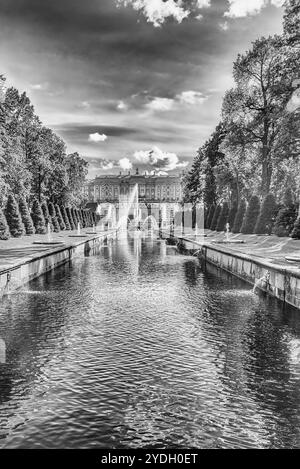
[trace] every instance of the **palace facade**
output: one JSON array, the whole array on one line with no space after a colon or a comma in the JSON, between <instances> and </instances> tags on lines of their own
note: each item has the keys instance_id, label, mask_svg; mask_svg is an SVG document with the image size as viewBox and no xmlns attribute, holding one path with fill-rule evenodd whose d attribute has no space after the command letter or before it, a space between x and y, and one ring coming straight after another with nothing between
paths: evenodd
<instances>
[{"instance_id":1,"label":"palace facade","mask_svg":"<svg viewBox=\"0 0 300 469\"><path fill-rule=\"evenodd\" d=\"M166 176L139 174L138 168L134 174L130 173L126 174L98 176L93 180L86 183L83 189L86 203L98 203L96 204L110 203L114 204L127 197L132 193L136 185L138 186L138 199L140 203L179 203L182 199L182 186L181 182L182 176L176 176L170 175Z\"/></svg>"}]
</instances>

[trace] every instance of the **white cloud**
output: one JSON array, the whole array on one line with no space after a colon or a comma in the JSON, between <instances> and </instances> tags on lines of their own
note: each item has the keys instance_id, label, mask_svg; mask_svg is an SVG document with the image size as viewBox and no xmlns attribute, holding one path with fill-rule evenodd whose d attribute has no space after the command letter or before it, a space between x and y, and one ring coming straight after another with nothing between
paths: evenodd
<instances>
[{"instance_id":1,"label":"white cloud","mask_svg":"<svg viewBox=\"0 0 300 469\"><path fill-rule=\"evenodd\" d=\"M211 5L211 0L197 0L197 5L199 9L203 8L212 6Z\"/></svg>"},{"instance_id":2,"label":"white cloud","mask_svg":"<svg viewBox=\"0 0 300 469\"><path fill-rule=\"evenodd\" d=\"M284 5L285 1L286 0L271 0L271 4L277 7L282 7Z\"/></svg>"},{"instance_id":3,"label":"white cloud","mask_svg":"<svg viewBox=\"0 0 300 469\"><path fill-rule=\"evenodd\" d=\"M254 15L258 14L261 10L269 4L271 4L276 7L281 7L285 0L250 0L252 1L246 0L228 0L230 5L229 6L229 10L224 13L224 16L232 18L237 18L244 17L250 15Z\"/></svg>"},{"instance_id":4,"label":"white cloud","mask_svg":"<svg viewBox=\"0 0 300 469\"><path fill-rule=\"evenodd\" d=\"M81 107L85 109L87 109L91 107L90 103L88 101L85 101L81 102Z\"/></svg>"},{"instance_id":5,"label":"white cloud","mask_svg":"<svg viewBox=\"0 0 300 469\"><path fill-rule=\"evenodd\" d=\"M103 142L108 139L107 135L103 134L99 134L97 131L96 133L92 134L89 135L89 141L96 143Z\"/></svg>"},{"instance_id":6,"label":"white cloud","mask_svg":"<svg viewBox=\"0 0 300 469\"><path fill-rule=\"evenodd\" d=\"M46 90L48 87L48 83L44 82L46 83L38 83L29 85L29 87L31 90L40 91Z\"/></svg>"},{"instance_id":7,"label":"white cloud","mask_svg":"<svg viewBox=\"0 0 300 469\"><path fill-rule=\"evenodd\" d=\"M180 162L178 156L174 153L165 152L155 146L151 150L143 151L136 151L133 156L135 160L141 163L153 166L156 170L171 171L178 168L185 167L189 164L186 162Z\"/></svg>"},{"instance_id":8,"label":"white cloud","mask_svg":"<svg viewBox=\"0 0 300 469\"><path fill-rule=\"evenodd\" d=\"M227 21L226 21L222 23L219 23L219 26L221 30L226 31L229 29L229 25Z\"/></svg>"},{"instance_id":9,"label":"white cloud","mask_svg":"<svg viewBox=\"0 0 300 469\"><path fill-rule=\"evenodd\" d=\"M128 170L132 169L132 164L130 160L126 157L119 159L119 164L120 168L124 170Z\"/></svg>"},{"instance_id":10,"label":"white cloud","mask_svg":"<svg viewBox=\"0 0 300 469\"><path fill-rule=\"evenodd\" d=\"M293 112L300 108L300 87L299 89L295 90L292 95L287 105L287 109L289 112Z\"/></svg>"},{"instance_id":11,"label":"white cloud","mask_svg":"<svg viewBox=\"0 0 300 469\"><path fill-rule=\"evenodd\" d=\"M207 97L200 92L191 90L187 91L184 91L176 96L176 98L180 103L185 104L191 105L200 104L204 102L207 98Z\"/></svg>"},{"instance_id":12,"label":"white cloud","mask_svg":"<svg viewBox=\"0 0 300 469\"><path fill-rule=\"evenodd\" d=\"M175 0L166 0L168 1L160 0L118 0L118 4L131 5L136 11L142 11L148 22L152 22L155 27L158 27L165 22L166 19L172 17L179 23L185 18L189 15L189 11L181 6L181 1L177 2L177 4Z\"/></svg>"},{"instance_id":13,"label":"white cloud","mask_svg":"<svg viewBox=\"0 0 300 469\"><path fill-rule=\"evenodd\" d=\"M171 110L174 104L174 100L172 99L167 98L155 97L153 100L147 103L146 103L145 107L150 110L155 111L167 111Z\"/></svg>"},{"instance_id":14,"label":"white cloud","mask_svg":"<svg viewBox=\"0 0 300 469\"><path fill-rule=\"evenodd\" d=\"M208 98L199 91L187 90L189 91L184 91L178 94L173 98L154 97L153 99L145 104L146 108L151 111L156 111L160 112L169 111L175 108L175 106L179 104L184 105L190 105L201 104Z\"/></svg>"},{"instance_id":15,"label":"white cloud","mask_svg":"<svg viewBox=\"0 0 300 469\"><path fill-rule=\"evenodd\" d=\"M117 0L117 4L126 6L131 5L133 9L142 12L146 19L156 27L160 26L165 22L167 18L172 18L179 23L180 23L192 13L203 8L210 7L212 1L208 0L190 0L189 2L182 0ZM195 17L200 20L203 15L199 15Z\"/></svg>"},{"instance_id":16,"label":"white cloud","mask_svg":"<svg viewBox=\"0 0 300 469\"><path fill-rule=\"evenodd\" d=\"M127 110L128 108L127 104L123 101L121 101L123 100L119 101L117 105L117 109L123 111L123 110Z\"/></svg>"}]
</instances>

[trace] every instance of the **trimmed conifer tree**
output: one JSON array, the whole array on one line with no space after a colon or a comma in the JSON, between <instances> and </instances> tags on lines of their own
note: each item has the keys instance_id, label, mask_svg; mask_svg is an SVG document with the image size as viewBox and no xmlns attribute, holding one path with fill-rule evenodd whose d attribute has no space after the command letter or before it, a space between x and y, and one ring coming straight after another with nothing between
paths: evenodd
<instances>
[{"instance_id":1,"label":"trimmed conifer tree","mask_svg":"<svg viewBox=\"0 0 300 469\"><path fill-rule=\"evenodd\" d=\"M288 237L293 232L297 217L297 207L295 203L294 204L294 199L293 194L290 188L287 188L285 192L283 200L284 206L279 209L275 222L274 229L274 234L280 237Z\"/></svg>"},{"instance_id":2,"label":"trimmed conifer tree","mask_svg":"<svg viewBox=\"0 0 300 469\"><path fill-rule=\"evenodd\" d=\"M87 210L84 211L85 223L86 227L88 227L88 214ZM182 218L182 212L178 212L176 214L178 219L179 219L179 215L177 214L181 213L180 214Z\"/></svg>"},{"instance_id":3,"label":"trimmed conifer tree","mask_svg":"<svg viewBox=\"0 0 300 469\"><path fill-rule=\"evenodd\" d=\"M294 239L300 239L300 217L298 216L295 222L293 230L291 234L291 237Z\"/></svg>"},{"instance_id":4,"label":"trimmed conifer tree","mask_svg":"<svg viewBox=\"0 0 300 469\"><path fill-rule=\"evenodd\" d=\"M78 222L80 223L80 227L82 227L82 221L80 215L80 210L78 209L76 209L76 213Z\"/></svg>"},{"instance_id":5,"label":"trimmed conifer tree","mask_svg":"<svg viewBox=\"0 0 300 469\"><path fill-rule=\"evenodd\" d=\"M294 206L295 204L295 202L293 192L291 188L289 186L285 191L283 199L283 202L284 206L289 207Z\"/></svg>"},{"instance_id":6,"label":"trimmed conifer tree","mask_svg":"<svg viewBox=\"0 0 300 469\"><path fill-rule=\"evenodd\" d=\"M216 230L220 232L223 231L225 231L225 226L228 221L229 211L229 206L227 202L224 202L217 222Z\"/></svg>"},{"instance_id":7,"label":"trimmed conifer tree","mask_svg":"<svg viewBox=\"0 0 300 469\"><path fill-rule=\"evenodd\" d=\"M56 211L53 203L51 202L50 201L48 205L49 215L50 215L53 227L53 231L55 232L59 232L60 230L59 222L58 221Z\"/></svg>"},{"instance_id":8,"label":"trimmed conifer tree","mask_svg":"<svg viewBox=\"0 0 300 469\"><path fill-rule=\"evenodd\" d=\"M61 231L66 230L66 226L63 218L62 215L60 208L58 204L56 204L55 207L56 214L60 229Z\"/></svg>"},{"instance_id":9,"label":"trimmed conifer tree","mask_svg":"<svg viewBox=\"0 0 300 469\"><path fill-rule=\"evenodd\" d=\"M19 200L19 209L22 221L24 225L26 235L31 235L35 234L35 230L34 226L27 203L25 197L21 196Z\"/></svg>"},{"instance_id":10,"label":"trimmed conifer tree","mask_svg":"<svg viewBox=\"0 0 300 469\"><path fill-rule=\"evenodd\" d=\"M212 221L216 207L216 206L212 204L210 207L207 219L207 229L210 229L212 222Z\"/></svg>"},{"instance_id":11,"label":"trimmed conifer tree","mask_svg":"<svg viewBox=\"0 0 300 469\"><path fill-rule=\"evenodd\" d=\"M274 223L274 216L276 211L276 207L277 207L275 198L273 194L269 192L265 197L261 206L260 212L257 221L254 231L255 234L271 234Z\"/></svg>"},{"instance_id":12,"label":"trimmed conifer tree","mask_svg":"<svg viewBox=\"0 0 300 469\"><path fill-rule=\"evenodd\" d=\"M82 225L84 229L86 226L85 218L84 214L84 210L82 209L81 208L81 213Z\"/></svg>"},{"instance_id":13,"label":"trimmed conifer tree","mask_svg":"<svg viewBox=\"0 0 300 469\"><path fill-rule=\"evenodd\" d=\"M66 210L66 209L63 205L61 208L61 213L65 224L66 230L71 230L71 228L70 224Z\"/></svg>"},{"instance_id":14,"label":"trimmed conifer tree","mask_svg":"<svg viewBox=\"0 0 300 469\"><path fill-rule=\"evenodd\" d=\"M8 240L10 237L10 233L8 224L4 213L2 209L0 207L0 240Z\"/></svg>"},{"instance_id":15,"label":"trimmed conifer tree","mask_svg":"<svg viewBox=\"0 0 300 469\"><path fill-rule=\"evenodd\" d=\"M246 202L244 199L241 199L238 208L234 221L232 229L232 233L240 233L243 221L247 207Z\"/></svg>"},{"instance_id":16,"label":"trimmed conifer tree","mask_svg":"<svg viewBox=\"0 0 300 469\"><path fill-rule=\"evenodd\" d=\"M24 235L25 233L25 228L20 214L18 205L13 195L9 194L6 207L5 214L7 222L10 232L13 237L20 237Z\"/></svg>"},{"instance_id":17,"label":"trimmed conifer tree","mask_svg":"<svg viewBox=\"0 0 300 469\"><path fill-rule=\"evenodd\" d=\"M253 234L257 221L260 211L260 200L258 196L254 195L250 198L250 199L244 218L243 223L241 229L241 233L246 234Z\"/></svg>"},{"instance_id":18,"label":"trimmed conifer tree","mask_svg":"<svg viewBox=\"0 0 300 469\"><path fill-rule=\"evenodd\" d=\"M46 226L49 222L51 223L48 207L47 203L45 201L41 203L41 208L43 212L45 222Z\"/></svg>"},{"instance_id":19,"label":"trimmed conifer tree","mask_svg":"<svg viewBox=\"0 0 300 469\"><path fill-rule=\"evenodd\" d=\"M44 217L42 209L40 204L38 200L36 199L35 199L32 206L31 213L32 220L35 228L36 234L46 234L47 231Z\"/></svg>"},{"instance_id":20,"label":"trimmed conifer tree","mask_svg":"<svg viewBox=\"0 0 300 469\"><path fill-rule=\"evenodd\" d=\"M89 226L92 227L93 223L93 216L91 211L89 211Z\"/></svg>"},{"instance_id":21,"label":"trimmed conifer tree","mask_svg":"<svg viewBox=\"0 0 300 469\"><path fill-rule=\"evenodd\" d=\"M72 212L71 208L68 207L67 206L66 211L68 218L71 230L75 230L76 227L74 221Z\"/></svg>"},{"instance_id":22,"label":"trimmed conifer tree","mask_svg":"<svg viewBox=\"0 0 300 469\"><path fill-rule=\"evenodd\" d=\"M77 213L76 215L76 210L75 208L71 208L71 211L74 222L75 228L76 230L78 225Z\"/></svg>"},{"instance_id":23,"label":"trimmed conifer tree","mask_svg":"<svg viewBox=\"0 0 300 469\"><path fill-rule=\"evenodd\" d=\"M78 214L81 226L82 228L83 226L82 210L80 209L78 209Z\"/></svg>"},{"instance_id":24,"label":"trimmed conifer tree","mask_svg":"<svg viewBox=\"0 0 300 469\"><path fill-rule=\"evenodd\" d=\"M234 201L232 204L232 205L229 212L228 221L230 228L231 232L232 231L235 219L237 213L238 207L237 201Z\"/></svg>"},{"instance_id":25,"label":"trimmed conifer tree","mask_svg":"<svg viewBox=\"0 0 300 469\"><path fill-rule=\"evenodd\" d=\"M218 205L217 205L216 209L215 209L211 224L210 229L214 231L216 228L218 220L222 207L220 204Z\"/></svg>"}]
</instances>

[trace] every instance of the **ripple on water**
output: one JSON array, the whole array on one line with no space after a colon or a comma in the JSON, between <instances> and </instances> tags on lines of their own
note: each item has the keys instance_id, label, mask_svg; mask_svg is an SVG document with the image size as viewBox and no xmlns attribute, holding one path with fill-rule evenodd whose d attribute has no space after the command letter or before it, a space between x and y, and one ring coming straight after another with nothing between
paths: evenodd
<instances>
[{"instance_id":1,"label":"ripple on water","mask_svg":"<svg viewBox=\"0 0 300 469\"><path fill-rule=\"evenodd\" d=\"M202 270L197 259L176 255L161 243L123 240L94 255L74 261L72 265L64 266L32 282L29 287L7 297L0 306L0 335L6 345L6 363L0 365L0 437L2 447L92 448L153 447L245 448L299 447L299 380L300 318L293 310L284 310L276 301L254 295L245 284L209 266Z\"/></svg>"}]
</instances>

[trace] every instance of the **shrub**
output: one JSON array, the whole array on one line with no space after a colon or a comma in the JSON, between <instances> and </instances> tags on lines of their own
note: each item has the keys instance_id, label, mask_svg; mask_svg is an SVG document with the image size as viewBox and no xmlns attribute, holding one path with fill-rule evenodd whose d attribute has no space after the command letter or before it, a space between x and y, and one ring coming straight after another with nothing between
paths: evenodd
<instances>
[{"instance_id":1,"label":"shrub","mask_svg":"<svg viewBox=\"0 0 300 469\"><path fill-rule=\"evenodd\" d=\"M44 234L47 232L43 212L40 204L38 200L36 199L35 199L32 206L31 215L33 222L35 228L36 234Z\"/></svg>"},{"instance_id":2,"label":"shrub","mask_svg":"<svg viewBox=\"0 0 300 469\"><path fill-rule=\"evenodd\" d=\"M5 215L2 209L0 207L0 240L7 240L10 238L10 234L9 229Z\"/></svg>"},{"instance_id":3,"label":"shrub","mask_svg":"<svg viewBox=\"0 0 300 469\"><path fill-rule=\"evenodd\" d=\"M24 225L26 235L33 235L35 232L34 224L33 223L28 207L26 200L22 195L19 200L19 209L22 221Z\"/></svg>"},{"instance_id":4,"label":"shrub","mask_svg":"<svg viewBox=\"0 0 300 469\"><path fill-rule=\"evenodd\" d=\"M211 230L215 230L217 225L218 219L222 208L221 205L217 205L216 209L215 209L211 224L210 228Z\"/></svg>"},{"instance_id":5,"label":"shrub","mask_svg":"<svg viewBox=\"0 0 300 469\"><path fill-rule=\"evenodd\" d=\"M55 207L55 209L60 230L66 230L66 226L63 218L62 215L60 208L58 204L56 204Z\"/></svg>"},{"instance_id":6,"label":"shrub","mask_svg":"<svg viewBox=\"0 0 300 469\"><path fill-rule=\"evenodd\" d=\"M244 199L242 199L239 204L238 208L234 221L233 226L231 231L234 233L240 233L247 207L246 202Z\"/></svg>"},{"instance_id":7,"label":"shrub","mask_svg":"<svg viewBox=\"0 0 300 469\"><path fill-rule=\"evenodd\" d=\"M25 228L23 223L21 217L18 206L13 195L9 194L7 201L6 209L5 214L7 222L10 232L13 237L20 237L24 235L25 233Z\"/></svg>"},{"instance_id":8,"label":"shrub","mask_svg":"<svg viewBox=\"0 0 300 469\"><path fill-rule=\"evenodd\" d=\"M62 219L63 218L65 224L66 230L71 230L70 222L67 214L66 209L63 205L61 208Z\"/></svg>"},{"instance_id":9,"label":"shrub","mask_svg":"<svg viewBox=\"0 0 300 469\"><path fill-rule=\"evenodd\" d=\"M235 219L237 213L238 207L237 201L234 201L232 204L232 205L229 212L228 221L230 228L231 232L232 231Z\"/></svg>"},{"instance_id":10,"label":"shrub","mask_svg":"<svg viewBox=\"0 0 300 469\"><path fill-rule=\"evenodd\" d=\"M291 234L291 237L294 239L300 239L300 218L299 215L295 222L293 230Z\"/></svg>"},{"instance_id":11,"label":"shrub","mask_svg":"<svg viewBox=\"0 0 300 469\"><path fill-rule=\"evenodd\" d=\"M58 221L55 208L53 203L51 202L50 201L48 205L49 215L50 215L53 227L53 231L55 232L59 232L60 231L60 227Z\"/></svg>"},{"instance_id":12,"label":"shrub","mask_svg":"<svg viewBox=\"0 0 300 469\"><path fill-rule=\"evenodd\" d=\"M215 205L210 205L207 211L207 215L205 221L205 227L206 229L210 229L211 224L215 208Z\"/></svg>"},{"instance_id":13,"label":"shrub","mask_svg":"<svg viewBox=\"0 0 300 469\"><path fill-rule=\"evenodd\" d=\"M227 202L224 202L222 209L220 212L220 214L217 223L216 230L220 232L221 231L225 231L225 226L228 221L229 211L229 206Z\"/></svg>"},{"instance_id":14,"label":"shrub","mask_svg":"<svg viewBox=\"0 0 300 469\"><path fill-rule=\"evenodd\" d=\"M241 229L241 233L246 234L253 234L254 230L260 211L260 201L259 197L254 195L251 198L244 217L243 223Z\"/></svg>"},{"instance_id":15,"label":"shrub","mask_svg":"<svg viewBox=\"0 0 300 469\"><path fill-rule=\"evenodd\" d=\"M74 221L72 212L71 208L68 207L67 206L66 211L68 218L71 230L75 230L76 227Z\"/></svg>"},{"instance_id":16,"label":"shrub","mask_svg":"<svg viewBox=\"0 0 300 469\"><path fill-rule=\"evenodd\" d=\"M273 194L270 193L266 195L263 201L257 221L254 231L255 234L271 234L274 223L275 214L277 206L275 198Z\"/></svg>"}]
</instances>

